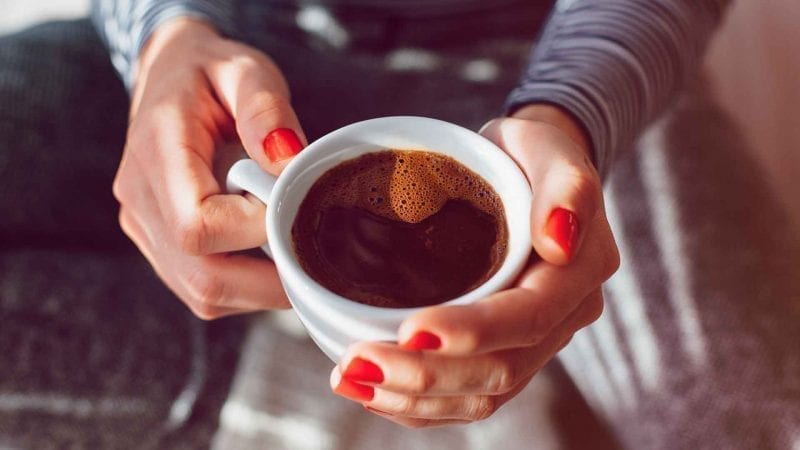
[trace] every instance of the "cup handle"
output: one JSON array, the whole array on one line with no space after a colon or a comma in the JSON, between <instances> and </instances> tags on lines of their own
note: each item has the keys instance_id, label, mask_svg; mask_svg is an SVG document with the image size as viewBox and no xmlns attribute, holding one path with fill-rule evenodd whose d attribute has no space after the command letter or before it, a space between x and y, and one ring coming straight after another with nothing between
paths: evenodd
<instances>
[{"instance_id":1,"label":"cup handle","mask_svg":"<svg viewBox=\"0 0 800 450\"><path fill-rule=\"evenodd\" d=\"M229 170L226 179L226 184L227 192L231 194L241 194L245 192L249 192L255 196L266 205L268 200L278 178L263 171L253 159L243 159L236 162ZM271 258L272 254L269 248L269 243L267 242L260 248Z\"/></svg>"}]
</instances>

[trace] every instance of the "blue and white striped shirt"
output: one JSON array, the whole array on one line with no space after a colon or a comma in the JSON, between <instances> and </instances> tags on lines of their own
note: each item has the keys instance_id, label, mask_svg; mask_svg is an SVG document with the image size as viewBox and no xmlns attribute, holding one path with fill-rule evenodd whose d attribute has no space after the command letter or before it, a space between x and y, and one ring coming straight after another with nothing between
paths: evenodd
<instances>
[{"instance_id":1,"label":"blue and white striped shirt","mask_svg":"<svg viewBox=\"0 0 800 450\"><path fill-rule=\"evenodd\" d=\"M606 172L618 149L628 147L644 126L666 107L700 60L707 42L730 0L561 0L556 5L518 85L510 94L506 105L508 110L534 102L555 103L569 111L584 125L594 148L596 163L601 174ZM208 20L226 35L237 36L231 0L93 0L93 17L98 29L110 48L113 62L128 86L132 85L138 53L149 36L158 25L175 18L189 16ZM486 4L486 0L325 0L326 4L364 5L401 11L437 10L439 14L474 9ZM503 0L496 0L492 7L502 6Z\"/></svg>"}]
</instances>

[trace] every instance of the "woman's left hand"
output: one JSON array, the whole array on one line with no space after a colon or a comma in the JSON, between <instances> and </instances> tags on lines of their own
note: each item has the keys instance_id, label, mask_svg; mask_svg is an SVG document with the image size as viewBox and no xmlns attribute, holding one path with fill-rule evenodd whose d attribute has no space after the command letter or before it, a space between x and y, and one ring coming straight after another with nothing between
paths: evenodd
<instances>
[{"instance_id":1,"label":"woman's left hand","mask_svg":"<svg viewBox=\"0 0 800 450\"><path fill-rule=\"evenodd\" d=\"M534 196L531 214L531 235L534 249L542 259L534 257L513 287L471 305L430 307L406 320L399 329L399 343L363 342L352 345L331 375L331 385L335 393L363 404L365 408L392 421L413 428L472 422L487 418L524 388L541 367L569 342L574 333L597 319L603 308L601 285L619 267L619 255L604 212L600 180L590 160L587 140L570 116L553 106L534 105L520 109L513 118L494 119L481 132L507 152L520 166L533 187Z\"/></svg>"}]
</instances>

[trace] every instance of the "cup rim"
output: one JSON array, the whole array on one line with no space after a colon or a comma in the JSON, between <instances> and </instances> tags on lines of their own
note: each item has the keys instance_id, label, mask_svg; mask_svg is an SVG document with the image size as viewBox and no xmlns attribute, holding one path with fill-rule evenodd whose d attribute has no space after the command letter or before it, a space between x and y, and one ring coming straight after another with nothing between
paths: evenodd
<instances>
[{"instance_id":1,"label":"cup rim","mask_svg":"<svg viewBox=\"0 0 800 450\"><path fill-rule=\"evenodd\" d=\"M506 258L494 274L482 284L454 299L431 306L468 304L508 286L518 275L527 261L532 249L529 230L531 188L521 170L509 155L483 136L473 131L452 123L437 119L415 116L386 116L354 123L331 132L310 144L288 164L278 179L270 196L266 219L268 237L273 259L285 284L306 291L312 295L300 295L305 303L311 303L324 310L334 310L357 317L367 316L376 320L394 320L411 315L430 306L406 308L390 308L367 305L339 295L314 280L302 267L296 257L291 239L284 239L279 227L279 215L282 211L281 202L285 192L320 156L327 156L343 149L330 148L331 142L350 135L357 136L367 130L395 129L399 126L407 128L412 125L423 123L472 141L471 145L479 146L493 158L492 164L501 165L508 174L508 181L524 198L527 208L522 222L526 224L524 232L511 230L508 208L505 199L500 196L506 210L506 220L509 227L509 242ZM292 303L298 300L290 298Z\"/></svg>"}]
</instances>

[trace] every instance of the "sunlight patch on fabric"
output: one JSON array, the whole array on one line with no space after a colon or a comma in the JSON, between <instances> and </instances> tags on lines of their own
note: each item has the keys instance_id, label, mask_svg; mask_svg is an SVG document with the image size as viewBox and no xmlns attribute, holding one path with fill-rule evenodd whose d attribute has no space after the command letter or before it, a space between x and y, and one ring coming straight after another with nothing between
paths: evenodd
<instances>
[{"instance_id":1,"label":"sunlight patch on fabric","mask_svg":"<svg viewBox=\"0 0 800 450\"><path fill-rule=\"evenodd\" d=\"M661 352L651 323L646 314L643 295L631 266L633 260L626 241L621 219L612 189L605 191L607 217L616 238L622 264L616 274L611 277L605 285L610 295L616 302L615 312L620 321L623 340L629 344L632 360L644 389L651 391L656 390L662 370Z\"/></svg>"},{"instance_id":2,"label":"sunlight patch on fabric","mask_svg":"<svg viewBox=\"0 0 800 450\"><path fill-rule=\"evenodd\" d=\"M231 431L250 438L260 435L270 436L283 443L282 448L289 448L298 450L307 449L321 450L333 448L335 440L335 435L325 428L324 424L308 416L294 415L275 415L254 409L238 401L229 400L224 405L221 414L220 420L222 427Z\"/></svg>"},{"instance_id":3,"label":"sunlight patch on fabric","mask_svg":"<svg viewBox=\"0 0 800 450\"><path fill-rule=\"evenodd\" d=\"M594 332L596 336L596 340L602 359L606 361L610 375L611 380L616 387L622 403L625 408L631 410L636 406L635 395L634 391L635 387L630 371L630 367L621 350L621 344L617 338L614 328L614 324L610 316L614 313L614 305L607 307L603 316L590 326L590 330Z\"/></svg>"},{"instance_id":4,"label":"sunlight patch on fabric","mask_svg":"<svg viewBox=\"0 0 800 450\"><path fill-rule=\"evenodd\" d=\"M607 411L617 411L619 403L613 389L608 373L599 358L587 330L581 330L575 334L571 343L562 353L572 352L575 356L569 355L564 361L566 369L571 376L577 376L589 382L591 388L590 393L582 389L582 393L593 406L599 409Z\"/></svg>"},{"instance_id":5,"label":"sunlight patch on fabric","mask_svg":"<svg viewBox=\"0 0 800 450\"><path fill-rule=\"evenodd\" d=\"M652 216L653 233L660 251L662 266L665 270L667 278L666 293L673 307L681 334L681 344L695 368L703 368L707 363L706 341L700 320L695 298L691 289L692 281L690 272L691 262L685 250L678 204L674 201L678 196L665 155L667 144L664 139L666 131L666 118L643 136L640 145L645 151L641 151L641 175Z\"/></svg>"}]
</instances>

